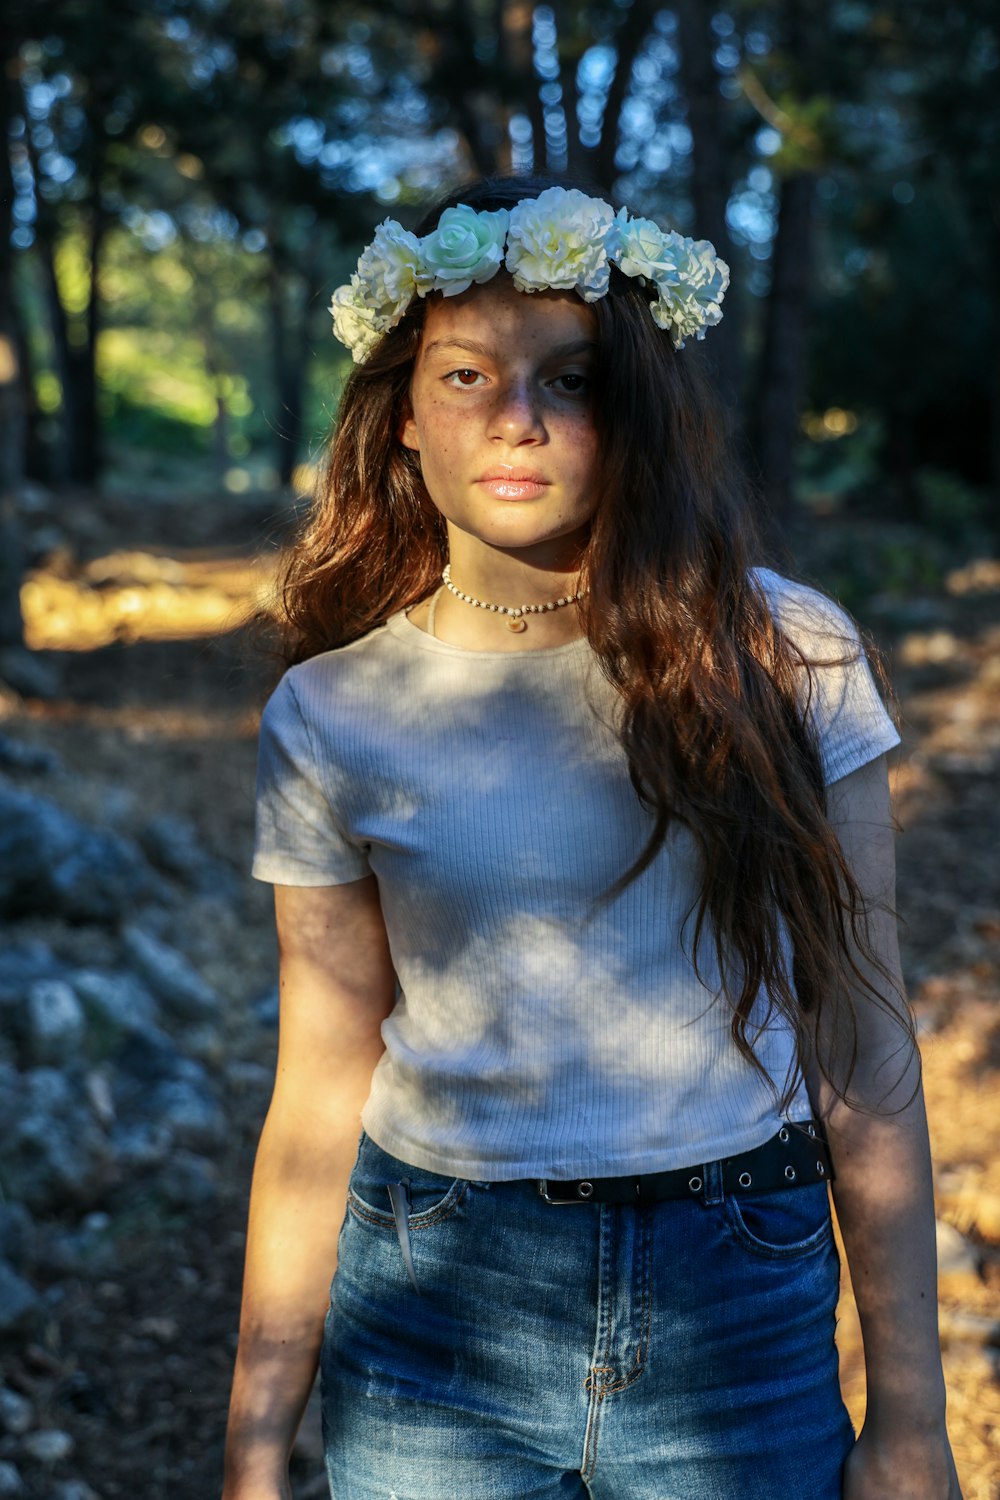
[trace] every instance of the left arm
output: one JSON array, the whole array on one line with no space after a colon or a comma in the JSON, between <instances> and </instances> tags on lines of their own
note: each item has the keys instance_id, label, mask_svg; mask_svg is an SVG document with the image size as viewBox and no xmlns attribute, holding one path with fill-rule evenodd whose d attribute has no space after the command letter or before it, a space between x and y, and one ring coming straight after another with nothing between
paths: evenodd
<instances>
[{"instance_id":1,"label":"left arm","mask_svg":"<svg viewBox=\"0 0 1000 1500\"><path fill-rule=\"evenodd\" d=\"M857 986L853 991L858 1023L858 1058L847 1088L856 1109L846 1105L814 1066L807 1079L816 1113L825 1121L836 1174L834 1199L855 1294L864 1343L868 1398L864 1428L845 1468L843 1500L962 1500L945 1426L945 1394L938 1335L935 1224L930 1155L918 1057L900 1023L905 1007L894 912L895 878L893 835L884 756L830 786L829 813L845 856L859 884L869 912L868 943L893 979L889 1013ZM843 1041L828 1030L817 1035L817 1044L841 1087L848 1081ZM856 952L858 965L884 995L887 985Z\"/></svg>"}]
</instances>

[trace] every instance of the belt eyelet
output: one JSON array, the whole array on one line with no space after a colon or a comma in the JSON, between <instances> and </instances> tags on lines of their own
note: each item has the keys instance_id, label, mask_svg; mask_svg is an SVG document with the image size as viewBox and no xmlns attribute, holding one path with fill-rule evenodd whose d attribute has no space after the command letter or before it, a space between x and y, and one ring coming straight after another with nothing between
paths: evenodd
<instances>
[{"instance_id":1,"label":"belt eyelet","mask_svg":"<svg viewBox=\"0 0 1000 1500\"><path fill-rule=\"evenodd\" d=\"M738 1179L739 1185L744 1188L749 1188L752 1184L752 1178L751 1174L747 1172L742 1172Z\"/></svg>"},{"instance_id":2,"label":"belt eyelet","mask_svg":"<svg viewBox=\"0 0 1000 1500\"><path fill-rule=\"evenodd\" d=\"M825 1176L826 1172L825 1164L821 1161L816 1161L816 1168L817 1172L820 1177Z\"/></svg>"},{"instance_id":3,"label":"belt eyelet","mask_svg":"<svg viewBox=\"0 0 1000 1500\"><path fill-rule=\"evenodd\" d=\"M695 1193L700 1191L703 1185L702 1178L694 1176L689 1179L688 1186L691 1192Z\"/></svg>"},{"instance_id":4,"label":"belt eyelet","mask_svg":"<svg viewBox=\"0 0 1000 1500\"><path fill-rule=\"evenodd\" d=\"M782 1127L779 1131L779 1140L785 1145L789 1139L789 1133L786 1127Z\"/></svg>"},{"instance_id":5,"label":"belt eyelet","mask_svg":"<svg viewBox=\"0 0 1000 1500\"><path fill-rule=\"evenodd\" d=\"M594 1186L592 1182L584 1180L577 1183L576 1191L578 1197L585 1200L591 1198L594 1192Z\"/></svg>"},{"instance_id":6,"label":"belt eyelet","mask_svg":"<svg viewBox=\"0 0 1000 1500\"><path fill-rule=\"evenodd\" d=\"M797 1175L794 1167L787 1165L784 1170L784 1177L790 1182L794 1181Z\"/></svg>"},{"instance_id":7,"label":"belt eyelet","mask_svg":"<svg viewBox=\"0 0 1000 1500\"><path fill-rule=\"evenodd\" d=\"M807 1133L811 1138L815 1138L816 1134L815 1127L810 1123L807 1127Z\"/></svg>"}]
</instances>

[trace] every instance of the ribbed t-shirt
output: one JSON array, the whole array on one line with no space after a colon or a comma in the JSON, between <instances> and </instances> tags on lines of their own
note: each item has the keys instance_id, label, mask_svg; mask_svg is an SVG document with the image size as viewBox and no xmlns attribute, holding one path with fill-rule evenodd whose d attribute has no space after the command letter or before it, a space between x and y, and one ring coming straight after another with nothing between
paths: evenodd
<instances>
[{"instance_id":1,"label":"ribbed t-shirt","mask_svg":"<svg viewBox=\"0 0 1000 1500\"><path fill-rule=\"evenodd\" d=\"M698 862L691 834L676 824L651 866L611 902L602 899L647 843L650 816L637 799L615 729L618 701L585 637L553 648L499 652L471 651L436 640L401 614L352 645L317 656L287 671L265 709L261 726L254 875L275 884L322 887L375 875L399 988L361 1124L380 1147L417 1167L476 1180L641 1173L706 1162L765 1142L780 1125L778 1100L795 1061L791 1029L759 1000L755 1052L769 1075L765 1079L735 1049L712 941L703 941L694 970L689 915L698 895ZM780 627L812 658L852 654L847 665L817 668L802 704L816 732L828 784L899 743L848 617L817 592L760 569L757 575ZM801 1086L784 1117L805 1119L811 1111Z\"/></svg>"}]
</instances>

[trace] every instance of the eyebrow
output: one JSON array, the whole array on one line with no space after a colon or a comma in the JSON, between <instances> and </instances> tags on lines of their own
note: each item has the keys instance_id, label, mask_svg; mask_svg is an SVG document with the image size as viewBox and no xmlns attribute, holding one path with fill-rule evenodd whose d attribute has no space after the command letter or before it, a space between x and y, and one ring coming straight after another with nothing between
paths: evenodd
<instances>
[{"instance_id":1,"label":"eyebrow","mask_svg":"<svg viewBox=\"0 0 1000 1500\"><path fill-rule=\"evenodd\" d=\"M457 349L490 359L496 352L487 344L473 340L457 338L437 339L426 346L423 351L424 358L443 349ZM599 347L594 340L581 339L556 346L546 354L546 360L570 357L581 353L596 354Z\"/></svg>"}]
</instances>

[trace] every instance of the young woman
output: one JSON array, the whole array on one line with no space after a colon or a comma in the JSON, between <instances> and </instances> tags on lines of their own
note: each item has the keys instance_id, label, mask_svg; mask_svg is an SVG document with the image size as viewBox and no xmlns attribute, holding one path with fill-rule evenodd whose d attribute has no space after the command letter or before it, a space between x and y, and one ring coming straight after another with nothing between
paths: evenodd
<instances>
[{"instance_id":1,"label":"young woman","mask_svg":"<svg viewBox=\"0 0 1000 1500\"><path fill-rule=\"evenodd\" d=\"M411 235L387 220L333 304L335 327L359 363L344 393L324 491L291 556L283 590L291 662L262 723L256 875L274 883L282 962L278 1074L254 1169L240 1342L228 1432L225 1500L289 1497L288 1452L320 1360L328 1477L335 1500L709 1500L961 1500L947 1440L937 1334L931 1177L917 1056L898 971L885 753L897 742L849 620L826 598L759 566L747 505L686 343L718 321L729 273L711 250L574 190L514 178L462 190ZM839 1275L827 1198L831 1179L863 1327L870 1399L857 1442L839 1394L833 1334Z\"/></svg>"}]
</instances>

